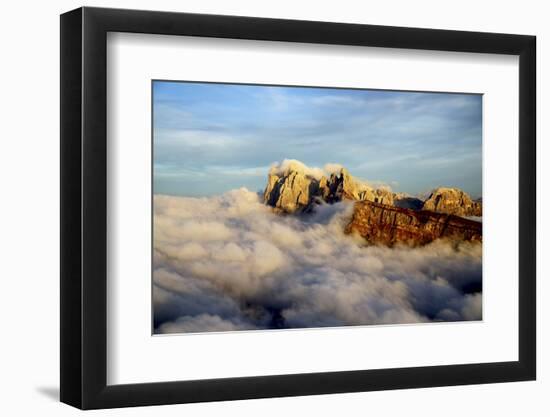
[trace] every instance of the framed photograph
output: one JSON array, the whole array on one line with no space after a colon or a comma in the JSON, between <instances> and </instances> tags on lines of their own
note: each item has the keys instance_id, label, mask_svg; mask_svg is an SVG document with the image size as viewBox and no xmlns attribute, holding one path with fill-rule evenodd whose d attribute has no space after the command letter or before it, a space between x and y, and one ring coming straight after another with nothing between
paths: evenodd
<instances>
[{"instance_id":1,"label":"framed photograph","mask_svg":"<svg viewBox=\"0 0 550 417\"><path fill-rule=\"evenodd\" d=\"M224 16L93 8L84 7L61 15L61 401L82 409L103 408L533 380L536 376L536 277L535 36Z\"/></svg>"}]
</instances>

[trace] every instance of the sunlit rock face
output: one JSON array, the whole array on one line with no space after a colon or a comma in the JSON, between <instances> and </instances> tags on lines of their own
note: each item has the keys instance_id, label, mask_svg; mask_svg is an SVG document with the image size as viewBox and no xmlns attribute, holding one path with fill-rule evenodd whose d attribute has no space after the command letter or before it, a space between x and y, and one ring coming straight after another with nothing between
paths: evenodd
<instances>
[{"instance_id":1,"label":"sunlit rock face","mask_svg":"<svg viewBox=\"0 0 550 417\"><path fill-rule=\"evenodd\" d=\"M365 239L368 243L389 246L397 244L405 244L411 246L417 246L424 245L440 238L446 238L450 240L461 241L482 242L482 223L462 218L458 216L424 210L416 211L368 201L355 202L353 215L345 230L349 234L357 234Z\"/></svg>"},{"instance_id":2,"label":"sunlit rock face","mask_svg":"<svg viewBox=\"0 0 550 417\"><path fill-rule=\"evenodd\" d=\"M363 187L358 184L349 173L347 169L341 168L340 172L331 174L327 184L329 191L328 195L325 199L326 202L332 203L344 200L361 200L367 198L372 191L366 187Z\"/></svg>"},{"instance_id":3,"label":"sunlit rock face","mask_svg":"<svg viewBox=\"0 0 550 417\"><path fill-rule=\"evenodd\" d=\"M291 163L282 170L278 167L272 168L268 175L268 179L264 194L264 203L282 212L289 213L302 212L311 210L315 204L323 202L331 204L345 200L358 201L370 201L393 205L393 192L383 189L375 189L351 176L347 169L341 168L336 172L331 173L329 177L314 171L310 172L301 165Z\"/></svg>"},{"instance_id":4,"label":"sunlit rock face","mask_svg":"<svg viewBox=\"0 0 550 417\"><path fill-rule=\"evenodd\" d=\"M310 206L313 196L315 196L319 187L316 180L301 173L296 171L292 171L285 175L281 176L270 173L268 177L268 184L264 192L264 203L287 213L293 213L297 211L304 211Z\"/></svg>"},{"instance_id":5,"label":"sunlit rock face","mask_svg":"<svg viewBox=\"0 0 550 417\"><path fill-rule=\"evenodd\" d=\"M395 193L386 188L375 188L353 177L345 167L337 166L330 171L310 168L296 160L285 160L282 164L274 166L270 171L263 197L264 204L272 207L279 213L301 213L314 211L316 205L325 203L332 204L344 201L355 201L352 218L344 229L347 234L357 234L369 243L390 246L401 244L412 246L424 245L441 238L458 241L482 242L482 223L464 217L482 217L481 201L473 201L467 193L455 188L437 188L424 200L402 193Z\"/></svg>"},{"instance_id":6,"label":"sunlit rock face","mask_svg":"<svg viewBox=\"0 0 550 417\"><path fill-rule=\"evenodd\" d=\"M323 199L327 202L330 203L338 202L343 200L362 201L372 201L387 204L393 204L393 192L383 189L375 189L354 179L350 174L347 169L342 168L339 173L332 173L327 183L329 191Z\"/></svg>"},{"instance_id":7,"label":"sunlit rock face","mask_svg":"<svg viewBox=\"0 0 550 417\"><path fill-rule=\"evenodd\" d=\"M405 193L395 193L385 187L375 188L364 182L353 177L346 168L339 166L329 174L325 171L314 168L310 168L298 161L292 160L285 160L282 164L272 167L269 173L266 187L264 193L264 203L275 208L279 212L290 213L310 211L316 203L322 202L331 204L342 201L369 201L397 207L415 210L425 210L455 215L463 217L482 217L482 200L474 200L465 192L456 188L440 187L432 191L425 200Z\"/></svg>"},{"instance_id":8,"label":"sunlit rock face","mask_svg":"<svg viewBox=\"0 0 550 417\"><path fill-rule=\"evenodd\" d=\"M479 201L473 201L469 195L460 189L440 187L434 190L423 204L422 209L466 217L471 216L482 217L482 203Z\"/></svg>"}]
</instances>

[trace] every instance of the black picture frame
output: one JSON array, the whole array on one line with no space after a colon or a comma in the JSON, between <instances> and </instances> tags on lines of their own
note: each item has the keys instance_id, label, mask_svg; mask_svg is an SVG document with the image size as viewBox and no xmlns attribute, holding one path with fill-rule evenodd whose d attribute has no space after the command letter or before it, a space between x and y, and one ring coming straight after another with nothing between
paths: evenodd
<instances>
[{"instance_id":1,"label":"black picture frame","mask_svg":"<svg viewBox=\"0 0 550 417\"><path fill-rule=\"evenodd\" d=\"M351 392L534 380L536 376L536 120L536 40L533 36L303 21L211 15L95 8L84 7L61 15L61 307L61 401L82 409L104 408ZM278 41L515 55L519 56L519 322L519 361L504 362L265 376L119 385L107 386L107 303L107 180L106 41L108 32L122 32Z\"/></svg>"}]
</instances>

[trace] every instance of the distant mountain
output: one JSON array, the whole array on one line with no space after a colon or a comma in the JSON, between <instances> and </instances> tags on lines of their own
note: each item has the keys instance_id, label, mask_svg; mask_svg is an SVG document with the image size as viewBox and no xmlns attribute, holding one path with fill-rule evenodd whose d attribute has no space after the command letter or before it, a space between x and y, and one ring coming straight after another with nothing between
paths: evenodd
<instances>
[{"instance_id":1,"label":"distant mountain","mask_svg":"<svg viewBox=\"0 0 550 417\"><path fill-rule=\"evenodd\" d=\"M391 246L398 243L414 246L426 244L436 239L443 238L463 241L482 242L482 223L464 218L482 215L482 201L473 201L468 194L459 189L441 187L432 191L425 200L403 193L395 193L384 187L376 188L351 176L346 168L336 165L331 165L329 170L312 169L298 161L286 160L280 164L272 167L268 175L268 181L263 195L264 203L281 213L300 213L314 210L315 205L325 203L332 204L346 200L355 202L352 218L346 227L344 232L358 234L370 243Z\"/></svg>"},{"instance_id":2,"label":"distant mountain","mask_svg":"<svg viewBox=\"0 0 550 417\"><path fill-rule=\"evenodd\" d=\"M362 201L367 200L393 205L394 201L394 193L382 188L376 189L352 177L346 168L341 167L330 174L328 177L310 169L298 161L291 161L287 165L273 167L268 174L267 185L264 192L264 203L273 207L282 212L289 213L308 211L312 209L314 205L323 202L330 204L344 200Z\"/></svg>"},{"instance_id":3,"label":"distant mountain","mask_svg":"<svg viewBox=\"0 0 550 417\"><path fill-rule=\"evenodd\" d=\"M285 160L284 162L271 168L264 194L264 203L284 213L306 212L312 210L315 205L323 202L331 204L345 200L356 201L369 201L397 207L415 210L426 210L466 217L482 215L482 201L473 201L467 193L459 189L441 187L434 190L430 193L425 201L405 193L395 193L384 187L375 188L364 182L353 177L346 168L339 166L333 166L330 173L319 169L312 169L298 161L292 160Z\"/></svg>"},{"instance_id":4,"label":"distant mountain","mask_svg":"<svg viewBox=\"0 0 550 417\"><path fill-rule=\"evenodd\" d=\"M460 189L440 187L434 190L423 204L422 209L427 210L456 215L464 217L475 216L479 217L482 216L482 203L480 198L479 201L473 201L469 195Z\"/></svg>"}]
</instances>

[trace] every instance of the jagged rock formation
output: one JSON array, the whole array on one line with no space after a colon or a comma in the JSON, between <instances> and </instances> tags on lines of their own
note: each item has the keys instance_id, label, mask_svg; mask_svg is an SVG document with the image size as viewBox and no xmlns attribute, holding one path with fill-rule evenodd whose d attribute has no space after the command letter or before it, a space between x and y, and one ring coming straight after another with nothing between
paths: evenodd
<instances>
[{"instance_id":1,"label":"jagged rock formation","mask_svg":"<svg viewBox=\"0 0 550 417\"><path fill-rule=\"evenodd\" d=\"M467 217L468 216L482 216L482 203L479 201L473 201L468 194L461 190L454 188L448 188L440 187L433 191L424 203L422 207L423 210L427 210Z\"/></svg>"},{"instance_id":2,"label":"jagged rock formation","mask_svg":"<svg viewBox=\"0 0 550 417\"><path fill-rule=\"evenodd\" d=\"M399 243L413 246L426 244L436 239L443 238L462 241L482 242L482 224L462 217L482 215L482 201L473 201L468 194L458 189L441 187L433 191L425 201L404 193L395 193L383 188L376 189L352 177L346 168L340 167L331 170L330 176L325 175L326 171L309 168L296 160L286 160L280 165L274 166L269 172L267 185L264 194L264 203L283 213L297 213L310 211L315 205L323 202L331 204L346 200L355 201L353 217L345 229L345 233L357 233L371 243L392 246Z\"/></svg>"},{"instance_id":3,"label":"jagged rock formation","mask_svg":"<svg viewBox=\"0 0 550 417\"><path fill-rule=\"evenodd\" d=\"M361 201L365 200L383 202L386 204L393 204L393 194L389 191L381 189L374 189L363 183L356 181L349 173L347 169L342 168L339 173L332 173L327 181L326 177L321 178L319 187L321 192L320 195L325 202L332 203L344 200Z\"/></svg>"},{"instance_id":4,"label":"jagged rock formation","mask_svg":"<svg viewBox=\"0 0 550 417\"><path fill-rule=\"evenodd\" d=\"M284 212L291 213L298 211L304 211L310 206L312 199L318 193L318 182L314 179L296 171L292 171L285 175L280 177L274 173L268 174L268 183L264 193L264 203L276 208Z\"/></svg>"},{"instance_id":5,"label":"jagged rock formation","mask_svg":"<svg viewBox=\"0 0 550 417\"><path fill-rule=\"evenodd\" d=\"M361 200L366 190L358 185L350 175L347 169L342 168L339 173L332 173L327 181L325 176L321 178L320 183L321 196L323 200L329 203L332 203L344 200Z\"/></svg>"},{"instance_id":6,"label":"jagged rock formation","mask_svg":"<svg viewBox=\"0 0 550 417\"><path fill-rule=\"evenodd\" d=\"M400 209L448 214L464 217L482 217L482 204L481 199L473 201L468 194L459 189L440 187L431 192L427 199L423 200L405 193L394 193L384 188L374 188L367 184L354 178L345 168L338 166L332 166L329 175L325 171L315 168L310 168L295 160L285 160L282 164L272 167L268 175L267 185L264 192L264 203L283 213L297 213L311 211L316 204L325 203L331 204L345 200L362 202L368 201ZM423 231L421 241L428 239ZM456 225L456 219L451 222ZM397 211L394 213L406 213Z\"/></svg>"},{"instance_id":7,"label":"jagged rock formation","mask_svg":"<svg viewBox=\"0 0 550 417\"><path fill-rule=\"evenodd\" d=\"M264 194L264 203L273 207L280 211L287 213L301 212L310 210L314 204L322 201L330 204L344 200L359 201L367 200L387 204L393 204L393 192L383 189L375 189L353 178L345 167L331 174L329 178L323 175L317 178L307 173L297 165L290 164L288 168L282 172L275 168L269 172L267 184Z\"/></svg>"},{"instance_id":8,"label":"jagged rock formation","mask_svg":"<svg viewBox=\"0 0 550 417\"><path fill-rule=\"evenodd\" d=\"M355 202L353 217L345 229L346 234L357 233L370 243L391 246L399 243L414 246L427 244L438 238L447 238L452 240L482 242L482 223L469 220L453 215L424 210L416 211L368 201Z\"/></svg>"}]
</instances>

